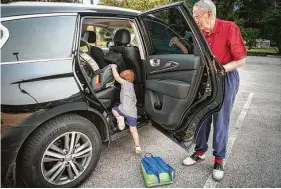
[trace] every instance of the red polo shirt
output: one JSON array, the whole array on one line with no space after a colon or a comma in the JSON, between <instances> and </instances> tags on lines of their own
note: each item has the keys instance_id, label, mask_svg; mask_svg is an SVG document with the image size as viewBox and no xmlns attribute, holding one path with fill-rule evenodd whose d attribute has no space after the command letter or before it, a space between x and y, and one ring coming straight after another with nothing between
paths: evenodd
<instances>
[{"instance_id":1,"label":"red polo shirt","mask_svg":"<svg viewBox=\"0 0 281 189\"><path fill-rule=\"evenodd\" d=\"M211 34L207 34L207 33L203 31L203 33L213 53L220 63L224 65L225 64L229 63L232 61L236 61L240 59L245 58L247 55L246 48L243 42L243 41L239 27L233 22L216 19L215 26Z\"/></svg>"}]
</instances>

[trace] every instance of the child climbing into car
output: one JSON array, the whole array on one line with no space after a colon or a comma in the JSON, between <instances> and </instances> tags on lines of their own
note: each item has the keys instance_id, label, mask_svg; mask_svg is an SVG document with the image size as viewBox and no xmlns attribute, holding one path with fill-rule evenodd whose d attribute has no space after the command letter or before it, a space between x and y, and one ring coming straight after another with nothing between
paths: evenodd
<instances>
[{"instance_id":1,"label":"child climbing into car","mask_svg":"<svg viewBox=\"0 0 281 189\"><path fill-rule=\"evenodd\" d=\"M117 70L117 65L115 64L111 64L112 72L114 77L117 82L121 84L120 101L120 105L117 107L112 108L112 112L117 121L119 129L122 130L125 128L125 120L127 121L126 122L129 126L135 145L135 150L136 154L140 154L141 150L139 142L139 135L137 129L137 113L136 102L137 102L133 83L135 76L134 77L134 72L131 70L125 70L120 73L120 76Z\"/></svg>"}]
</instances>

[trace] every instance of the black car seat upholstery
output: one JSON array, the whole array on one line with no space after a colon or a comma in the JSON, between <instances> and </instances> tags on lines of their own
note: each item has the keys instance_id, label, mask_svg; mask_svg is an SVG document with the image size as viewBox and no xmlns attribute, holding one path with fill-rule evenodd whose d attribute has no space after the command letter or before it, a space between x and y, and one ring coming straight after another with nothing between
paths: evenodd
<instances>
[{"instance_id":1,"label":"black car seat upholstery","mask_svg":"<svg viewBox=\"0 0 281 189\"><path fill-rule=\"evenodd\" d=\"M80 44L83 48L79 51L81 64L84 66L85 72L86 73L90 83L97 96L107 108L110 108L115 101L118 89L114 86L114 78L112 74L111 68L109 65L104 67L102 70L97 63L88 53L88 52L83 51L84 47L85 46L89 47L89 46L86 41L82 38L81 39ZM90 69L91 71L86 72L88 71L85 70Z\"/></svg>"},{"instance_id":2,"label":"black car seat upholstery","mask_svg":"<svg viewBox=\"0 0 281 189\"><path fill-rule=\"evenodd\" d=\"M108 66L108 64L105 60L104 57L104 53L102 49L98 47L90 45L89 44L90 48L89 51L89 55L97 62L100 68L101 69L102 69L107 66ZM93 31L87 31L83 34L88 36L88 43L96 43L96 33Z\"/></svg>"},{"instance_id":3,"label":"black car seat upholstery","mask_svg":"<svg viewBox=\"0 0 281 189\"><path fill-rule=\"evenodd\" d=\"M109 53L110 52L121 53L124 61L125 63L125 69L130 69L134 71L135 73L135 84L141 84L142 82L141 64L141 60L139 51L138 47L132 46L130 44L131 39L131 35L129 31L127 29L123 28L118 30L117 30L114 36L114 46L110 47Z\"/></svg>"}]
</instances>

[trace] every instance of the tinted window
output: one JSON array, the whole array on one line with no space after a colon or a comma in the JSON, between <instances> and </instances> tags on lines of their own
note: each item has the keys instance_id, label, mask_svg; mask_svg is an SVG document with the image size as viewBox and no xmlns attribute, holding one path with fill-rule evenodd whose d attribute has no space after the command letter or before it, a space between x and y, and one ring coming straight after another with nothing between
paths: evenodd
<instances>
[{"instance_id":1,"label":"tinted window","mask_svg":"<svg viewBox=\"0 0 281 189\"><path fill-rule=\"evenodd\" d=\"M97 39L96 43L97 41L96 45L99 47L107 47L107 43L110 41L112 41L112 37L111 33L107 30L103 28L97 27L96 28Z\"/></svg>"},{"instance_id":2,"label":"tinted window","mask_svg":"<svg viewBox=\"0 0 281 189\"><path fill-rule=\"evenodd\" d=\"M176 44L169 45L172 38L176 37L179 39L180 43L184 45L184 47L188 50L188 54L192 54L193 48L192 34L190 29L180 11L175 8L171 8L169 9L160 11L153 14L146 15L144 18L144 22L148 30L151 39L153 44L155 54L183 54L183 52Z\"/></svg>"},{"instance_id":3,"label":"tinted window","mask_svg":"<svg viewBox=\"0 0 281 189\"><path fill-rule=\"evenodd\" d=\"M48 59L69 57L71 54L72 45L74 36L74 32L76 20L76 16L59 16L55 17L47 17L33 18L17 20L6 21L1 23L9 30L10 36L8 40L1 50L2 51L1 62L23 61L28 60Z\"/></svg>"},{"instance_id":4,"label":"tinted window","mask_svg":"<svg viewBox=\"0 0 281 189\"><path fill-rule=\"evenodd\" d=\"M114 32L112 32L112 34L107 30L103 28L97 27L96 26L97 42L97 46L100 47L106 47L108 46L108 42L113 41L114 35L117 30L123 28L127 29L130 32L131 36L131 40L130 44L134 46L139 46L137 41L136 36L132 28L125 27L121 27L117 29L114 30Z\"/></svg>"}]
</instances>

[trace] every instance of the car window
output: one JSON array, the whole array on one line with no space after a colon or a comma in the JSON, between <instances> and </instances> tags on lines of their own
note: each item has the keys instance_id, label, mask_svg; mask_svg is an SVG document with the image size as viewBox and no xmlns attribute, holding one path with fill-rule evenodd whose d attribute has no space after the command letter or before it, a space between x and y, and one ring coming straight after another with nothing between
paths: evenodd
<instances>
[{"instance_id":1,"label":"car window","mask_svg":"<svg viewBox=\"0 0 281 189\"><path fill-rule=\"evenodd\" d=\"M138 41L136 37L136 35L133 29L134 28L125 28L130 32L131 36L131 40L130 44L133 46L139 47L139 45Z\"/></svg>"},{"instance_id":2,"label":"car window","mask_svg":"<svg viewBox=\"0 0 281 189\"><path fill-rule=\"evenodd\" d=\"M111 40L112 42L112 34L110 33L111 32L105 29L100 27L96 27L96 37L97 35L96 42L96 46L101 47L99 48L106 47L107 47L107 45Z\"/></svg>"},{"instance_id":3,"label":"car window","mask_svg":"<svg viewBox=\"0 0 281 189\"><path fill-rule=\"evenodd\" d=\"M115 29L112 33L112 35L110 31L109 31L103 28L96 27L97 39L97 46L100 47L107 47L108 43L113 41L114 35L117 30L121 28L119 28ZM131 36L131 40L130 44L133 46L135 46L139 47L138 40L137 42L136 36L132 28L123 27L121 27L126 29L130 32Z\"/></svg>"},{"instance_id":4,"label":"car window","mask_svg":"<svg viewBox=\"0 0 281 189\"><path fill-rule=\"evenodd\" d=\"M136 34L132 33L131 34L131 45L139 47L139 44L137 39Z\"/></svg>"},{"instance_id":5,"label":"car window","mask_svg":"<svg viewBox=\"0 0 281 189\"><path fill-rule=\"evenodd\" d=\"M2 47L1 52L2 50L1 62L27 61L28 60L52 59L70 57L73 43L76 18L75 16L58 16L54 17L44 17L34 18L15 20L6 21L2 22L3 26L8 29L9 33L9 38L5 45Z\"/></svg>"},{"instance_id":6,"label":"car window","mask_svg":"<svg viewBox=\"0 0 281 189\"><path fill-rule=\"evenodd\" d=\"M96 35L96 42L92 44L90 43L88 44L95 46L105 49L109 46L115 45L114 44L114 36L117 30L121 29L125 29L129 31L131 35L131 38L130 45L140 47L140 41L139 37L138 30L135 25L135 23L131 20L122 19L114 18L100 18L88 17L83 19L82 28L82 35L81 35L85 40L89 42L88 37L88 35L86 31L94 31Z\"/></svg>"},{"instance_id":7,"label":"car window","mask_svg":"<svg viewBox=\"0 0 281 189\"><path fill-rule=\"evenodd\" d=\"M183 46L187 50L188 54L193 54L193 45L192 34L190 29L184 18L181 13L177 8L173 7L168 9L159 11L152 14L145 15L143 19L153 44L154 54L183 54L184 52L180 46L175 44L170 41L176 38Z\"/></svg>"}]
</instances>

